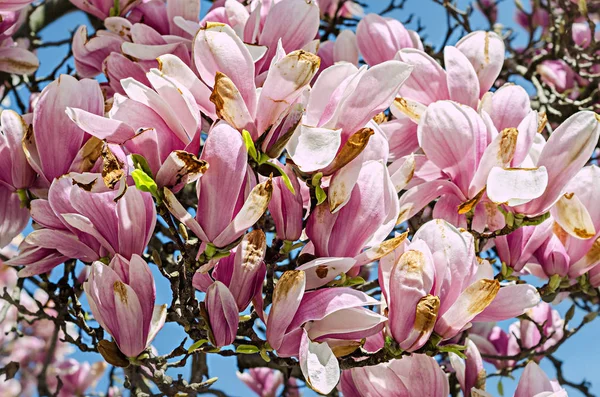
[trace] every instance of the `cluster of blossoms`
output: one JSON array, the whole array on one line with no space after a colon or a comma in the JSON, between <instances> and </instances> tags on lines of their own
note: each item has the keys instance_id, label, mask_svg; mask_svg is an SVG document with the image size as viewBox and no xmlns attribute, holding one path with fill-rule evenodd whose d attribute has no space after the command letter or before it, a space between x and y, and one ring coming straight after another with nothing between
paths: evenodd
<instances>
[{"instance_id":1,"label":"cluster of blossoms","mask_svg":"<svg viewBox=\"0 0 600 397\"><path fill-rule=\"evenodd\" d=\"M600 195L600 169L590 161L600 137L600 115L588 110L573 112L559 125L551 125L523 87L499 79L507 55L504 37L491 31L472 31L434 58L416 33L395 20L370 13L359 20L355 30L341 30L333 41L321 32L321 20L351 19L365 11L352 1L216 1L201 20L199 1L180 0L116 1L71 1L104 25L89 38L86 26L77 28L71 41L76 73L61 75L36 94L26 115L5 109L0 116L0 247L7 247L0 272L6 308L0 347L8 352L0 363L20 363L20 378L0 381L0 393L23 394L41 374L46 389L65 396L81 395L104 372L104 362L90 366L66 358L68 341L100 354L113 366L127 368L129 386L138 376L153 380L164 394L167 359L150 346L166 322L178 323L193 341L187 354L253 353L263 363L238 377L260 396L272 396L282 386L288 395L298 395L299 381L323 395L337 388L346 396L448 396L455 385L466 396L486 396L484 359L501 371L525 367L514 396L567 396L559 384L549 379L536 364L571 334L566 320L546 302L564 300L570 291L591 295L600 284L600 208L594 202ZM23 22L19 10L29 2L1 3L3 36L0 71L27 75L37 68L36 56L9 38ZM584 81L561 81L554 66L543 61L538 72L560 92ZM583 47L591 42L588 16L573 30L573 42ZM155 276L171 283L172 302L158 304ZM54 285L53 295L30 297L22 287L29 280L39 287ZM71 319L86 336L55 324L54 319ZM10 245L31 222L32 228L14 251ZM494 323L520 317L506 332ZM536 276L546 284L539 289L521 276ZM275 372L273 365L299 367L299 371ZM39 308L42 321L27 321ZM67 296L64 309L52 301ZM51 284L49 277L61 273L62 280Z\"/></svg>"},{"instance_id":2,"label":"cluster of blossoms","mask_svg":"<svg viewBox=\"0 0 600 397\"><path fill-rule=\"evenodd\" d=\"M33 297L17 289L18 279L16 270L0 262L0 288L5 289L10 296L19 301L26 311L19 310L8 302L2 302L0 309L2 315L0 341L0 364L4 367L16 364L20 370L18 379L10 379L7 371L0 379L0 396L36 396L38 380L40 376L46 380L48 389L53 391L57 390L57 377L61 379L62 385L57 397L70 397L84 394L87 389L95 384L105 371L106 364L103 360L91 364L87 362L80 362L67 357L74 349L66 342L64 332L77 336L74 327L67 327L65 331L57 330L60 340L53 342L54 325L50 319L57 315L54 304L43 290L37 289ZM9 245L0 251L3 256L10 257L16 253L13 246ZM49 318L34 320L35 316L27 314L39 311ZM53 343L57 344L51 350L49 346Z\"/></svg>"}]
</instances>

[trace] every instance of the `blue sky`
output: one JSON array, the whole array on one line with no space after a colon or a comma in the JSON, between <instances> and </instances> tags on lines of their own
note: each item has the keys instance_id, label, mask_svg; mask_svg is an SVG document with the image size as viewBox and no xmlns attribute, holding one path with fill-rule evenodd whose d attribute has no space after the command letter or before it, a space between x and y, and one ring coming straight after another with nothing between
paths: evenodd
<instances>
[{"instance_id":1,"label":"blue sky","mask_svg":"<svg viewBox=\"0 0 600 397\"><path fill-rule=\"evenodd\" d=\"M564 372L568 379L578 382L584 378L591 381L600 380L597 358L600 354L600 344L596 342L600 327L600 322L586 326L575 338L565 343L556 356L565 361ZM390 15L404 22L412 12L416 15L409 27L415 28L418 16L425 27L424 33L428 42L438 47L445 36L446 20L443 8L428 1L409 0L404 10L396 11ZM217 355L209 355L210 377L220 377L215 387L232 396L248 396L253 394L236 377L237 364L234 358L224 358ZM51 41L59 40L69 37L69 30L74 29L80 24L87 24L90 32L92 29L82 12L73 13L49 26L43 33L44 40ZM176 325L167 324L157 337L154 343L160 354L168 353L178 345L185 335ZM40 75L42 76L50 72L56 64L68 51L67 46L39 49L38 54L41 60ZM168 283L156 272L155 276L157 285L157 304L170 303L170 289ZM507 0L500 6L499 21L506 25L514 26L513 18L515 7L511 0ZM388 0L362 0L369 4L375 12L388 5ZM471 24L476 28L487 28L486 20L476 11ZM102 358L88 353L76 353L74 357L80 360L94 361ZM504 379L505 395L511 396L516 385L515 381ZM496 394L496 381L490 379L487 389ZM552 366L542 361L542 367L552 375ZM99 386L104 391L108 381L104 378ZM563 313L568 309L568 305L562 304L558 309ZM593 391L600 394L600 382L596 383ZM303 389L305 396L316 395L308 389ZM208 3L203 1L203 14L209 8ZM469 2L461 0L458 6L464 6ZM456 35L450 43L456 42L460 38ZM577 324L580 317L576 317L573 324ZM190 372L186 369L185 376Z\"/></svg>"}]
</instances>

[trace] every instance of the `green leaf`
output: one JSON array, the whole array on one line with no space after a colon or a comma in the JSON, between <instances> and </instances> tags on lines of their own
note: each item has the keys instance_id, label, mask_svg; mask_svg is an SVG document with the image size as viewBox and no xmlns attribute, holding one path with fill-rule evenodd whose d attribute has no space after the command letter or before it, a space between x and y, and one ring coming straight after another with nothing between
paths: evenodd
<instances>
[{"instance_id":1,"label":"green leaf","mask_svg":"<svg viewBox=\"0 0 600 397\"><path fill-rule=\"evenodd\" d=\"M280 175L283 180L285 185L291 193L295 195L296 193L294 188L289 177L281 167L280 167L276 164L272 162L267 163L279 171Z\"/></svg>"},{"instance_id":2,"label":"green leaf","mask_svg":"<svg viewBox=\"0 0 600 397\"><path fill-rule=\"evenodd\" d=\"M321 172L317 172L319 173L314 174L311 181L311 184L316 187L316 186L320 185L320 182L323 176L323 173Z\"/></svg>"},{"instance_id":3,"label":"green leaf","mask_svg":"<svg viewBox=\"0 0 600 397\"><path fill-rule=\"evenodd\" d=\"M449 353L451 352L456 354L460 357L464 359L466 359L466 355L465 355L464 351L466 348L466 346L453 344L448 344L450 345L438 346L439 353L440 352L445 352Z\"/></svg>"},{"instance_id":4,"label":"green leaf","mask_svg":"<svg viewBox=\"0 0 600 397\"><path fill-rule=\"evenodd\" d=\"M504 396L504 392L502 380L501 378L498 382L497 387L498 393L500 396Z\"/></svg>"},{"instance_id":5,"label":"green leaf","mask_svg":"<svg viewBox=\"0 0 600 397\"><path fill-rule=\"evenodd\" d=\"M136 169L140 169L145 172L145 173L151 177L153 177L153 174L149 166L147 161L142 155L136 154L132 154L131 156L134 166Z\"/></svg>"},{"instance_id":6,"label":"green leaf","mask_svg":"<svg viewBox=\"0 0 600 397\"><path fill-rule=\"evenodd\" d=\"M240 315L239 318L239 322L244 322L249 320L253 317L250 315Z\"/></svg>"},{"instance_id":7,"label":"green leaf","mask_svg":"<svg viewBox=\"0 0 600 397\"><path fill-rule=\"evenodd\" d=\"M256 346L252 345L246 345L242 344L237 346L236 351L237 353L246 354L252 354L259 353L260 349Z\"/></svg>"},{"instance_id":8,"label":"green leaf","mask_svg":"<svg viewBox=\"0 0 600 397\"><path fill-rule=\"evenodd\" d=\"M317 200L317 205L319 205L323 203L327 198L327 196L325 192L321 187L320 185L319 185L315 187L315 193Z\"/></svg>"},{"instance_id":9,"label":"green leaf","mask_svg":"<svg viewBox=\"0 0 600 397\"><path fill-rule=\"evenodd\" d=\"M550 217L550 213L546 211L546 213L540 215L532 218L525 218L523 221L522 226L534 226L538 225L542 223Z\"/></svg>"},{"instance_id":10,"label":"green leaf","mask_svg":"<svg viewBox=\"0 0 600 397\"><path fill-rule=\"evenodd\" d=\"M402 355L403 351L395 340L389 336L386 336L384 344L384 349L387 351L395 357L399 357Z\"/></svg>"},{"instance_id":11,"label":"green leaf","mask_svg":"<svg viewBox=\"0 0 600 397\"><path fill-rule=\"evenodd\" d=\"M118 0L114 0L114 6L110 8L110 14L108 14L112 17L118 17L120 14L120 1Z\"/></svg>"},{"instance_id":12,"label":"green leaf","mask_svg":"<svg viewBox=\"0 0 600 397\"><path fill-rule=\"evenodd\" d=\"M565 324L567 324L571 321L574 316L575 312L575 305L572 305L568 310L565 315L564 320L565 320Z\"/></svg>"},{"instance_id":13,"label":"green leaf","mask_svg":"<svg viewBox=\"0 0 600 397\"><path fill-rule=\"evenodd\" d=\"M348 278L344 284L344 286L350 287L352 286L361 285L365 283L365 281L362 277L358 276L357 277L349 278Z\"/></svg>"},{"instance_id":14,"label":"green leaf","mask_svg":"<svg viewBox=\"0 0 600 397\"><path fill-rule=\"evenodd\" d=\"M156 182L146 173L140 169L135 169L131 174L137 188L142 191L151 193L153 196L158 197L158 188Z\"/></svg>"},{"instance_id":15,"label":"green leaf","mask_svg":"<svg viewBox=\"0 0 600 397\"><path fill-rule=\"evenodd\" d=\"M194 343L187 349L188 353L191 353L210 341L206 340L208 339L200 339Z\"/></svg>"},{"instance_id":16,"label":"green leaf","mask_svg":"<svg viewBox=\"0 0 600 397\"><path fill-rule=\"evenodd\" d=\"M251 136L249 132L247 130L243 130L242 135L244 142L249 154L254 161L258 162L258 154Z\"/></svg>"},{"instance_id":17,"label":"green leaf","mask_svg":"<svg viewBox=\"0 0 600 397\"><path fill-rule=\"evenodd\" d=\"M267 363L271 361L271 360L266 350L265 349L261 349L259 353L260 353L261 358Z\"/></svg>"}]
</instances>

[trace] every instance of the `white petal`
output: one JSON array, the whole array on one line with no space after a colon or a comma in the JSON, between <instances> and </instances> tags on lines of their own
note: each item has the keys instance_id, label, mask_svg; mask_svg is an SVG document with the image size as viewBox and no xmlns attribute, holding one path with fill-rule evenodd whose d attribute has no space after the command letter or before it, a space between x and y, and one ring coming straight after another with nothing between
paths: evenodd
<instances>
[{"instance_id":1,"label":"white petal","mask_svg":"<svg viewBox=\"0 0 600 397\"><path fill-rule=\"evenodd\" d=\"M541 167L534 169L505 169L498 167L494 167L489 173L487 181L487 196L495 203L505 203L510 206L516 206L530 201L541 196L544 192L548 183L548 175L545 167Z\"/></svg>"}]
</instances>

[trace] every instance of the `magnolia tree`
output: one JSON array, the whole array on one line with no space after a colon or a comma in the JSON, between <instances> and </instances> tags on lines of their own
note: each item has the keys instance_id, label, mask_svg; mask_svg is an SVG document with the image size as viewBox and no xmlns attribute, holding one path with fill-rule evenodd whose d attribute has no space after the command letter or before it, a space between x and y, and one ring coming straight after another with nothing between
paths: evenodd
<instances>
[{"instance_id":1,"label":"magnolia tree","mask_svg":"<svg viewBox=\"0 0 600 397\"><path fill-rule=\"evenodd\" d=\"M424 40L414 14L402 23L388 15L401 15L406 1L375 5L343 0L215 1L202 19L199 0L46 0L0 0L0 80L5 110L1 112L0 157L0 396L164 395L169 396L226 395L209 368L210 355L227 356L248 388L235 394L299 396L300 392L350 396L490 396L489 378L520 376L514 397L567 396L567 390L592 397L590 383L566 377L556 353L561 345L594 319L600 308L600 169L597 164L600 123L600 37L596 28L600 7L596 1L537 0L525 7L517 3L516 23L499 24L497 2L480 0L469 6L438 0L418 3L424 11L435 8L446 13L447 35ZM41 40L48 24L80 8L94 28L73 26L69 40L54 42ZM68 43L68 57L46 57L50 73L42 76L36 54ZM178 328L169 348L151 346L156 336ZM97 353L93 363L78 361L76 351ZM546 375L538 365L541 360L556 369Z\"/></svg>"}]
</instances>

